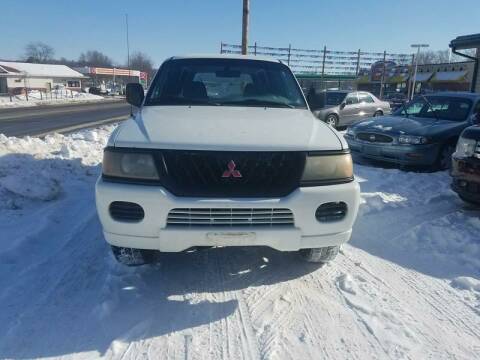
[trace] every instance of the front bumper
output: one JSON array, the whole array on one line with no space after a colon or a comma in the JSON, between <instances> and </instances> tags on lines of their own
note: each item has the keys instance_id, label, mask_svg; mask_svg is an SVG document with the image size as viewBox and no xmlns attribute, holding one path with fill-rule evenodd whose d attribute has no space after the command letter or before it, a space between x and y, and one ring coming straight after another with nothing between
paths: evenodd
<instances>
[{"instance_id":1,"label":"front bumper","mask_svg":"<svg viewBox=\"0 0 480 360\"><path fill-rule=\"evenodd\" d=\"M349 240L358 209L360 198L360 190L357 182L336 185L300 188L284 198L233 198L229 199L176 197L161 187L106 182L99 177L96 186L96 201L98 214L103 227L104 234L107 242L115 246L159 250L165 252L178 252L196 246L268 246L281 251L294 251L299 249L339 245ZM166 226L167 215L173 208L288 208L293 212L295 225L290 227L220 226L180 227ZM145 215L144 219L137 223L122 222L114 220L109 213L109 206L114 201L122 201L138 203L144 209ZM344 219L335 222L321 223L315 217L315 210L323 203L344 201L349 208Z\"/></svg>"},{"instance_id":2,"label":"front bumper","mask_svg":"<svg viewBox=\"0 0 480 360\"><path fill-rule=\"evenodd\" d=\"M363 157L375 160L403 165L420 166L429 166L434 164L438 157L440 149L439 144L413 145L402 145L394 143L374 143L356 140L349 136L344 136L349 146L351 151L360 155Z\"/></svg>"},{"instance_id":3,"label":"front bumper","mask_svg":"<svg viewBox=\"0 0 480 360\"><path fill-rule=\"evenodd\" d=\"M466 199L476 202L480 202L480 160L472 157L468 158L459 158L454 155L452 158L452 166L451 173L453 180L451 185L451 189Z\"/></svg>"}]
</instances>

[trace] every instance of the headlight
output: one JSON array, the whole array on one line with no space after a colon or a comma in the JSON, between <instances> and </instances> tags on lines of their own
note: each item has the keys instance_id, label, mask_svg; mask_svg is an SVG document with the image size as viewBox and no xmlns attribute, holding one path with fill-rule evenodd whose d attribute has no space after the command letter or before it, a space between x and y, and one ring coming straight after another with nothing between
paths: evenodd
<instances>
[{"instance_id":1,"label":"headlight","mask_svg":"<svg viewBox=\"0 0 480 360\"><path fill-rule=\"evenodd\" d=\"M345 182L353 180L353 167L351 155L348 152L347 154L331 155L311 155L307 156L305 167L301 182L303 186L312 186L338 182Z\"/></svg>"},{"instance_id":2,"label":"headlight","mask_svg":"<svg viewBox=\"0 0 480 360\"><path fill-rule=\"evenodd\" d=\"M103 164L103 175L113 177L136 179L153 180L158 180L159 178L152 154L144 153L114 151L107 149L104 151Z\"/></svg>"},{"instance_id":3,"label":"headlight","mask_svg":"<svg viewBox=\"0 0 480 360\"><path fill-rule=\"evenodd\" d=\"M476 141L472 139L464 138L460 137L457 144L455 155L459 157L470 157L474 155L477 143Z\"/></svg>"},{"instance_id":4,"label":"headlight","mask_svg":"<svg viewBox=\"0 0 480 360\"><path fill-rule=\"evenodd\" d=\"M398 139L399 143L402 144L406 144L419 145L428 143L428 138L421 136L401 135L400 135Z\"/></svg>"}]
</instances>

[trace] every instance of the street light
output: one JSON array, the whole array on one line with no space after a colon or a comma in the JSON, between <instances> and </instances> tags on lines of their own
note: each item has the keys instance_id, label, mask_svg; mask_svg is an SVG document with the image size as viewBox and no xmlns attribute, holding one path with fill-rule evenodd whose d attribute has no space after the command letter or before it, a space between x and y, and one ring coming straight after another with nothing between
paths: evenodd
<instances>
[{"instance_id":1,"label":"street light","mask_svg":"<svg viewBox=\"0 0 480 360\"><path fill-rule=\"evenodd\" d=\"M429 45L427 44L412 44L411 47L413 48L417 48L417 54L415 58L415 66L413 79L411 95L411 98L412 100L415 92L415 86L417 73L418 63L418 58L420 53L420 49L429 47Z\"/></svg>"}]
</instances>

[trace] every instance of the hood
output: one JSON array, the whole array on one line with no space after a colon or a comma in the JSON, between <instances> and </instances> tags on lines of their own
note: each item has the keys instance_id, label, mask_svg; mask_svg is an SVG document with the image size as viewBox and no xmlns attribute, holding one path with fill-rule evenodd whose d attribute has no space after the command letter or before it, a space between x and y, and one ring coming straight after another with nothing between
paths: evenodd
<instances>
[{"instance_id":1,"label":"hood","mask_svg":"<svg viewBox=\"0 0 480 360\"><path fill-rule=\"evenodd\" d=\"M462 123L453 121L443 120L438 120L430 118L423 118L396 116L380 116L357 123L354 127L355 131L368 131L384 133L395 135L402 135L400 134L423 136L428 136L438 132L442 132L446 130L456 128L462 125Z\"/></svg>"},{"instance_id":2,"label":"hood","mask_svg":"<svg viewBox=\"0 0 480 360\"><path fill-rule=\"evenodd\" d=\"M135 118L128 120L122 124L113 141L115 146L169 149L200 150L265 151L289 151L338 150L348 147L343 138L327 125L316 119L310 111L305 110L281 108L243 107L217 106L145 106Z\"/></svg>"},{"instance_id":3,"label":"hood","mask_svg":"<svg viewBox=\"0 0 480 360\"><path fill-rule=\"evenodd\" d=\"M475 140L480 141L480 125L476 124L478 125L475 125L468 127L463 131L462 136L463 137Z\"/></svg>"}]
</instances>

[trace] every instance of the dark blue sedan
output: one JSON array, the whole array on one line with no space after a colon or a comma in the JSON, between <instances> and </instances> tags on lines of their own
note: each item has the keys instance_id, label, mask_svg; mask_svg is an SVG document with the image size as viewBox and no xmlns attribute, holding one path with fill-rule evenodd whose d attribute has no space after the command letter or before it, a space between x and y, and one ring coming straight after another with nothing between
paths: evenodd
<instances>
[{"instance_id":1,"label":"dark blue sedan","mask_svg":"<svg viewBox=\"0 0 480 360\"><path fill-rule=\"evenodd\" d=\"M361 121L348 128L345 137L353 153L357 153L363 157L371 159L403 165L429 167L437 169L448 169L451 165L451 156L455 149L458 137L465 128L478 122L476 114L480 112L480 94L474 93L452 92L445 92L417 97L389 116L382 116Z\"/></svg>"}]
</instances>

